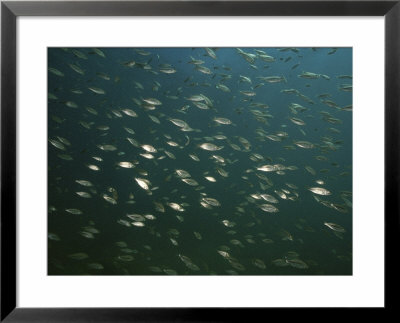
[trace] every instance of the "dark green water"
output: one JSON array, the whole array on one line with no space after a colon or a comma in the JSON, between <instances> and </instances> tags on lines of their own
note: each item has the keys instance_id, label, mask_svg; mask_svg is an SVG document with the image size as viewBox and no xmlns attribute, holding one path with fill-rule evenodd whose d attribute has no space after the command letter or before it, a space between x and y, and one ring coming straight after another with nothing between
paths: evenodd
<instances>
[{"instance_id":1,"label":"dark green water","mask_svg":"<svg viewBox=\"0 0 400 323\"><path fill-rule=\"evenodd\" d=\"M48 227L48 274L53 275L164 275L174 273L181 275L352 275L352 110L352 48L240 48L218 48L208 52L203 48L101 48L101 53L89 48L49 48L48 54L48 89L48 198L49 204ZM176 173L177 169L186 171L198 185L187 185ZM330 195L316 195L310 191L311 186L329 190ZM199 146L204 143L211 143L221 148L215 151L204 150ZM200 101L206 109L201 109L189 98L201 94ZM274 205L278 212L267 212L260 209L263 204ZM135 178L148 180L149 189L140 188ZM188 129L175 125L170 119L178 119L188 123ZM213 206L204 202L203 197L216 199L220 206ZM272 195L278 203L264 201L261 194ZM215 121L216 117L229 119L231 124L222 124ZM266 172L256 168L270 164L274 170ZM101 150L100 145L111 145L117 149L111 151ZM185 211L174 210L168 203L178 203ZM81 186L76 180L88 180L93 186ZM153 153L146 151L142 145L150 145L157 150ZM133 168L121 167L118 162L130 162ZM150 98L159 100L160 105L145 103ZM333 230L323 223L333 223L340 232ZM132 220L127 214L141 215L138 221ZM126 108L135 111L135 118L126 114ZM302 141L312 144L312 148L301 148ZM76 192L89 192L90 198L79 196ZM154 202L160 203L165 211L157 210ZM82 214L71 214L68 209L77 209ZM73 259L76 253L83 254L83 259ZM97 165L99 170L91 170L87 165ZM103 198L104 194L111 197L111 203ZM205 176L214 177L215 182L208 181ZM215 88L222 83L227 89ZM240 91L251 91L252 97ZM197 156L199 161L192 159L189 154ZM196 66L207 67L202 72Z\"/></svg>"}]
</instances>

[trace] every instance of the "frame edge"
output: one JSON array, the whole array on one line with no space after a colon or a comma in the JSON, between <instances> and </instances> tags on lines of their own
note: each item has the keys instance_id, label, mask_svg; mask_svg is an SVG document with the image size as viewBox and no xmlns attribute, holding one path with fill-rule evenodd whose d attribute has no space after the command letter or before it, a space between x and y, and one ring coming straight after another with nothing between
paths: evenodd
<instances>
[{"instance_id":1,"label":"frame edge","mask_svg":"<svg viewBox=\"0 0 400 323\"><path fill-rule=\"evenodd\" d=\"M0 296L1 302L1 321L14 310L16 306L16 15L2 2L1 7L1 118L1 243L1 292Z\"/></svg>"}]
</instances>

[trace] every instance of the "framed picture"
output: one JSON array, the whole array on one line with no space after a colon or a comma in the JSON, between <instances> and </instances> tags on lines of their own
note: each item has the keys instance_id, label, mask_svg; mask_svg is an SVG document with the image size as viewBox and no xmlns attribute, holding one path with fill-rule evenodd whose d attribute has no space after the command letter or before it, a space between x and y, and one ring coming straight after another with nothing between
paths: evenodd
<instances>
[{"instance_id":1,"label":"framed picture","mask_svg":"<svg viewBox=\"0 0 400 323\"><path fill-rule=\"evenodd\" d=\"M388 293L397 280L390 261L397 252L392 238L398 234L398 155L399 1L228 1L24 2L4 1L1 7L2 24L1 183L1 319L7 322L32 321L77 322L92 321L234 321L239 311L247 316L273 308L390 308L394 304Z\"/></svg>"}]
</instances>

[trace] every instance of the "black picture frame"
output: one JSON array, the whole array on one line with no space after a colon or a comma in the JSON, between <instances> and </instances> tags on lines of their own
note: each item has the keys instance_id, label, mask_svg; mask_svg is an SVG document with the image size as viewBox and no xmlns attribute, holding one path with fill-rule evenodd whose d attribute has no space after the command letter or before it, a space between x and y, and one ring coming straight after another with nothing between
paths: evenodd
<instances>
[{"instance_id":1,"label":"black picture frame","mask_svg":"<svg viewBox=\"0 0 400 323\"><path fill-rule=\"evenodd\" d=\"M399 150L400 66L400 1L380 1L122 1L58 2L47 1L43 2L5 1L1 3L1 287L1 322L105 322L218 321L243 321L242 316L248 317L243 322L258 321L257 316L268 321L265 310L278 311L277 315L288 315L287 320L293 315L293 311L286 308L280 309L206 308L16 308L17 291L16 286L16 184L16 132L16 20L18 16L384 16L385 22L385 305L384 310L396 310L396 304L394 292L399 282L397 267L393 264L398 256L399 218ZM376 318L382 319L382 309L375 309ZM371 319L372 312L368 310L367 314ZM375 150L371 146L371 154Z\"/></svg>"}]
</instances>

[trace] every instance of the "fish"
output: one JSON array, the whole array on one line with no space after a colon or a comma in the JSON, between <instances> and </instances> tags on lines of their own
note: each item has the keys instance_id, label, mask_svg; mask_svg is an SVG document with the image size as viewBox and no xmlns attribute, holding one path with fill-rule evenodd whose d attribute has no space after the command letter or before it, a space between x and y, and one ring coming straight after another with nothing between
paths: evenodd
<instances>
[{"instance_id":1,"label":"fish","mask_svg":"<svg viewBox=\"0 0 400 323\"><path fill-rule=\"evenodd\" d=\"M260 206L261 210L262 210L269 213L276 213L280 210L274 206L270 204L261 204Z\"/></svg>"},{"instance_id":2,"label":"fish","mask_svg":"<svg viewBox=\"0 0 400 323\"><path fill-rule=\"evenodd\" d=\"M337 224L334 223L324 222L324 225L328 227L330 229L334 231L344 233L345 231L345 229L341 226Z\"/></svg>"},{"instance_id":3,"label":"fish","mask_svg":"<svg viewBox=\"0 0 400 323\"><path fill-rule=\"evenodd\" d=\"M301 78L312 79L317 79L321 77L321 74L318 74L310 72L305 72L303 71L302 73L297 76Z\"/></svg>"},{"instance_id":4,"label":"fish","mask_svg":"<svg viewBox=\"0 0 400 323\"><path fill-rule=\"evenodd\" d=\"M215 87L220 90L224 92L231 92L230 88L227 86L223 84L220 83L215 86Z\"/></svg>"},{"instance_id":5,"label":"fish","mask_svg":"<svg viewBox=\"0 0 400 323\"><path fill-rule=\"evenodd\" d=\"M122 167L123 168L133 168L134 166L135 165L131 162L123 161L122 162L118 162L118 166Z\"/></svg>"},{"instance_id":6,"label":"fish","mask_svg":"<svg viewBox=\"0 0 400 323\"><path fill-rule=\"evenodd\" d=\"M283 76L269 76L265 77L256 77L259 79L268 83L279 83L283 82L287 83L287 81L285 77Z\"/></svg>"},{"instance_id":7,"label":"fish","mask_svg":"<svg viewBox=\"0 0 400 323\"><path fill-rule=\"evenodd\" d=\"M146 98L144 99L143 100L143 101L149 104L157 106L160 105L162 105L161 101L157 100L159 99L151 98Z\"/></svg>"},{"instance_id":8,"label":"fish","mask_svg":"<svg viewBox=\"0 0 400 323\"><path fill-rule=\"evenodd\" d=\"M90 193L86 192L82 192L80 191L75 193L77 194L77 195L82 197L85 198L90 198L92 197Z\"/></svg>"},{"instance_id":9,"label":"fish","mask_svg":"<svg viewBox=\"0 0 400 323\"><path fill-rule=\"evenodd\" d=\"M177 126L181 128L185 128L189 127L187 123L185 121L178 119L170 118L172 119L169 119L170 122Z\"/></svg>"},{"instance_id":10,"label":"fish","mask_svg":"<svg viewBox=\"0 0 400 323\"><path fill-rule=\"evenodd\" d=\"M252 91L241 91L239 92L243 94L243 95L251 97L256 95L256 92Z\"/></svg>"},{"instance_id":11,"label":"fish","mask_svg":"<svg viewBox=\"0 0 400 323\"><path fill-rule=\"evenodd\" d=\"M88 58L84 53L78 50L74 49L72 49L72 53L77 57L82 59L87 60Z\"/></svg>"},{"instance_id":12,"label":"fish","mask_svg":"<svg viewBox=\"0 0 400 323\"><path fill-rule=\"evenodd\" d=\"M70 68L79 74L84 75L85 73L83 69L82 69L78 66L73 64L69 64Z\"/></svg>"},{"instance_id":13,"label":"fish","mask_svg":"<svg viewBox=\"0 0 400 323\"><path fill-rule=\"evenodd\" d=\"M289 119L295 124L303 126L307 124L302 120L298 118L293 117Z\"/></svg>"},{"instance_id":14,"label":"fish","mask_svg":"<svg viewBox=\"0 0 400 323\"><path fill-rule=\"evenodd\" d=\"M257 170L265 172L270 172L275 171L277 170L275 166L273 165L262 165L264 166L257 167Z\"/></svg>"},{"instance_id":15,"label":"fish","mask_svg":"<svg viewBox=\"0 0 400 323\"><path fill-rule=\"evenodd\" d=\"M186 171L181 169L176 169L175 172L176 173L178 177L183 179L191 177L191 174L190 176L189 172Z\"/></svg>"},{"instance_id":16,"label":"fish","mask_svg":"<svg viewBox=\"0 0 400 323\"><path fill-rule=\"evenodd\" d=\"M148 179L138 178L134 178L137 183L141 188L145 190L149 190L150 186L150 181L146 180Z\"/></svg>"},{"instance_id":17,"label":"fish","mask_svg":"<svg viewBox=\"0 0 400 323\"><path fill-rule=\"evenodd\" d=\"M177 70L173 68L161 68L159 71L166 74L173 74L177 72Z\"/></svg>"},{"instance_id":18,"label":"fish","mask_svg":"<svg viewBox=\"0 0 400 323\"><path fill-rule=\"evenodd\" d=\"M214 117L214 119L213 119L216 123L225 125L229 125L232 124L232 121L226 118L218 117Z\"/></svg>"},{"instance_id":19,"label":"fish","mask_svg":"<svg viewBox=\"0 0 400 323\"><path fill-rule=\"evenodd\" d=\"M92 51L93 49L94 53L103 58L106 58L106 56L103 51L98 48L93 48Z\"/></svg>"},{"instance_id":20,"label":"fish","mask_svg":"<svg viewBox=\"0 0 400 323\"><path fill-rule=\"evenodd\" d=\"M88 164L87 167L92 170L97 171L101 170L100 169L100 167L96 165L90 164Z\"/></svg>"},{"instance_id":21,"label":"fish","mask_svg":"<svg viewBox=\"0 0 400 323\"><path fill-rule=\"evenodd\" d=\"M103 95L107 93L102 89L97 87L90 86L92 87L88 87L89 90L97 94Z\"/></svg>"},{"instance_id":22,"label":"fish","mask_svg":"<svg viewBox=\"0 0 400 323\"><path fill-rule=\"evenodd\" d=\"M295 141L294 144L299 147L301 148L310 149L314 148L316 146L310 142L306 141Z\"/></svg>"},{"instance_id":23,"label":"fish","mask_svg":"<svg viewBox=\"0 0 400 323\"><path fill-rule=\"evenodd\" d=\"M107 144L103 144L105 145L97 145L98 148L104 151L113 151L117 150L117 147L113 145Z\"/></svg>"},{"instance_id":24,"label":"fish","mask_svg":"<svg viewBox=\"0 0 400 323\"><path fill-rule=\"evenodd\" d=\"M83 212L81 210L73 208L69 209L66 209L65 211L72 214L77 215L83 214Z\"/></svg>"},{"instance_id":25,"label":"fish","mask_svg":"<svg viewBox=\"0 0 400 323\"><path fill-rule=\"evenodd\" d=\"M49 66L48 71L57 76L62 77L64 76L64 73L55 68L50 67Z\"/></svg>"},{"instance_id":26,"label":"fish","mask_svg":"<svg viewBox=\"0 0 400 323\"><path fill-rule=\"evenodd\" d=\"M308 189L314 194L326 196L327 195L331 195L331 192L328 190L324 188L320 187L312 187Z\"/></svg>"},{"instance_id":27,"label":"fish","mask_svg":"<svg viewBox=\"0 0 400 323\"><path fill-rule=\"evenodd\" d=\"M75 182L83 186L90 187L94 185L89 181L85 180L75 180Z\"/></svg>"},{"instance_id":28,"label":"fish","mask_svg":"<svg viewBox=\"0 0 400 323\"><path fill-rule=\"evenodd\" d=\"M205 48L207 55L214 59L218 59L217 58L216 54L214 50L210 48Z\"/></svg>"},{"instance_id":29,"label":"fish","mask_svg":"<svg viewBox=\"0 0 400 323\"><path fill-rule=\"evenodd\" d=\"M185 210L182 206L177 203L173 202L168 203L168 205L174 210L181 212L185 211Z\"/></svg>"},{"instance_id":30,"label":"fish","mask_svg":"<svg viewBox=\"0 0 400 323\"><path fill-rule=\"evenodd\" d=\"M132 117L138 117L137 113L134 111L130 109L122 109L121 111L126 115Z\"/></svg>"},{"instance_id":31,"label":"fish","mask_svg":"<svg viewBox=\"0 0 400 323\"><path fill-rule=\"evenodd\" d=\"M223 149L223 146L218 146L211 143L204 143L198 146L200 147L200 148L204 150L211 151L217 151Z\"/></svg>"},{"instance_id":32,"label":"fish","mask_svg":"<svg viewBox=\"0 0 400 323\"><path fill-rule=\"evenodd\" d=\"M49 139L49 142L55 147L61 150L66 150L66 148L64 144L58 141L53 139Z\"/></svg>"},{"instance_id":33,"label":"fish","mask_svg":"<svg viewBox=\"0 0 400 323\"><path fill-rule=\"evenodd\" d=\"M87 254L83 252L78 252L80 253L76 253L68 255L68 257L74 260L83 260L88 258L89 257L88 254Z\"/></svg>"}]
</instances>

